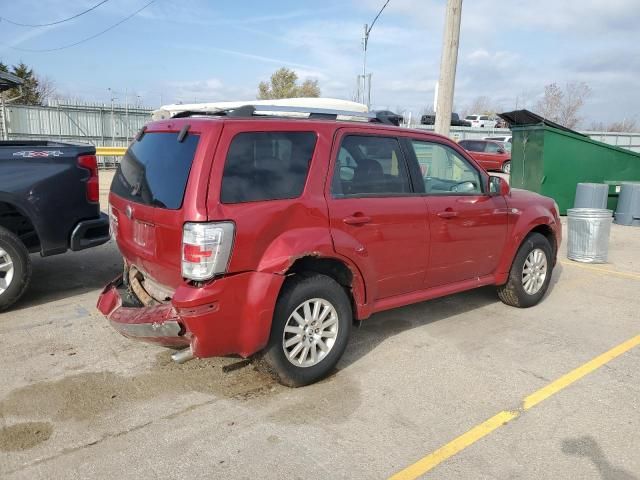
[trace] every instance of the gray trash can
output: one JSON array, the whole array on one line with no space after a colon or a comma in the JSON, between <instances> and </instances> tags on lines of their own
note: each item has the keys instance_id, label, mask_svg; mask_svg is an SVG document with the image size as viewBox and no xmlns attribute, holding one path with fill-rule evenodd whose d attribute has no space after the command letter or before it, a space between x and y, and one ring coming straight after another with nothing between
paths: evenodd
<instances>
[{"instance_id":1,"label":"gray trash can","mask_svg":"<svg viewBox=\"0 0 640 480\"><path fill-rule=\"evenodd\" d=\"M608 193L609 188L607 184L589 183L578 183L577 185L574 203L574 208L581 208L604 209L607 207Z\"/></svg>"},{"instance_id":2,"label":"gray trash can","mask_svg":"<svg viewBox=\"0 0 640 480\"><path fill-rule=\"evenodd\" d=\"M603 263L607 262L609 238L612 220L612 211L607 209L579 208L567 209L567 218L568 222L567 257L572 260L589 263Z\"/></svg>"},{"instance_id":3,"label":"gray trash can","mask_svg":"<svg viewBox=\"0 0 640 480\"><path fill-rule=\"evenodd\" d=\"M615 216L615 223L625 225L640 226L640 183L623 182L620 191Z\"/></svg>"}]
</instances>

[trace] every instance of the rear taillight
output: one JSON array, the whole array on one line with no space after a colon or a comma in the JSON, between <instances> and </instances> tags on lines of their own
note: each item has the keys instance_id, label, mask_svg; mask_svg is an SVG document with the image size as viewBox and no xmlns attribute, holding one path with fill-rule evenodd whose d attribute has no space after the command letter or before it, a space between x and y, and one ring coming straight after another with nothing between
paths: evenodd
<instances>
[{"instance_id":1,"label":"rear taillight","mask_svg":"<svg viewBox=\"0 0 640 480\"><path fill-rule=\"evenodd\" d=\"M84 155L78 157L78 165L82 168L89 169L90 175L86 183L86 193L88 201L96 203L99 201L99 181L98 174L97 159L95 155Z\"/></svg>"},{"instance_id":2,"label":"rear taillight","mask_svg":"<svg viewBox=\"0 0 640 480\"><path fill-rule=\"evenodd\" d=\"M185 278L196 281L208 280L215 276L226 272L233 243L235 227L232 222L220 222L218 223L186 223L183 230L182 251L182 274Z\"/></svg>"}]
</instances>

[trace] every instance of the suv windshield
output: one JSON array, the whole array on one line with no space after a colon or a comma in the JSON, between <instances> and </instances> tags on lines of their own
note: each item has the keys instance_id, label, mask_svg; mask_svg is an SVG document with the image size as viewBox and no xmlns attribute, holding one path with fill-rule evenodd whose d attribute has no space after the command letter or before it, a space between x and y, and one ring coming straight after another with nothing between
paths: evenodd
<instances>
[{"instance_id":1,"label":"suv windshield","mask_svg":"<svg viewBox=\"0 0 640 480\"><path fill-rule=\"evenodd\" d=\"M187 181L199 139L198 135L189 134L183 141L178 142L178 132L145 133L139 141L133 142L127 151L114 178L111 189L117 195L134 202L169 209L180 209L182 204Z\"/></svg>"}]
</instances>

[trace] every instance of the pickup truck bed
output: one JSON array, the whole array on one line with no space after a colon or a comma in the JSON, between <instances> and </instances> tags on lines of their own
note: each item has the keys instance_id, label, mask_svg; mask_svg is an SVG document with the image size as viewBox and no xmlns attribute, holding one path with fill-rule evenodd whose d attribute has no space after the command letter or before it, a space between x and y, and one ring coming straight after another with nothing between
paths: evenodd
<instances>
[{"instance_id":1,"label":"pickup truck bed","mask_svg":"<svg viewBox=\"0 0 640 480\"><path fill-rule=\"evenodd\" d=\"M0 256L4 250L14 265L13 278L16 274L14 257L21 257L18 247L13 247L11 256L1 242L11 242L2 238L13 235L29 253L39 252L43 256L58 254L71 250L80 250L102 244L109 240L108 217L100 211L98 200L98 177L94 146L46 141L1 141L0 146L0 233L5 234L0 239ZM3 283L8 283L9 275L2 271L2 258L0 258L0 311L4 304L3 297L8 295L9 286L3 289Z\"/></svg>"}]
</instances>

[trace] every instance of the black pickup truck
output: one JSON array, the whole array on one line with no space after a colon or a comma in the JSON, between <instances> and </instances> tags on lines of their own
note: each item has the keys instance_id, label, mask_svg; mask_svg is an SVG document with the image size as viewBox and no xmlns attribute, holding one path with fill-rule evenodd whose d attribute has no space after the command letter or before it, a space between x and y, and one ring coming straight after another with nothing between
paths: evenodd
<instances>
[{"instance_id":1,"label":"black pickup truck","mask_svg":"<svg viewBox=\"0 0 640 480\"><path fill-rule=\"evenodd\" d=\"M42 141L0 141L0 312L17 301L27 288L31 277L31 264L29 253L39 252L43 257L63 253L70 249L74 251L81 250L103 244L109 240L109 217L100 211L97 161L94 146Z\"/></svg>"},{"instance_id":2,"label":"black pickup truck","mask_svg":"<svg viewBox=\"0 0 640 480\"><path fill-rule=\"evenodd\" d=\"M450 125L455 126L470 127L471 123L470 122L460 118L457 113L451 113L451 120ZM421 120L421 124L426 125L435 125L435 114L425 114L427 115L422 115Z\"/></svg>"}]
</instances>

